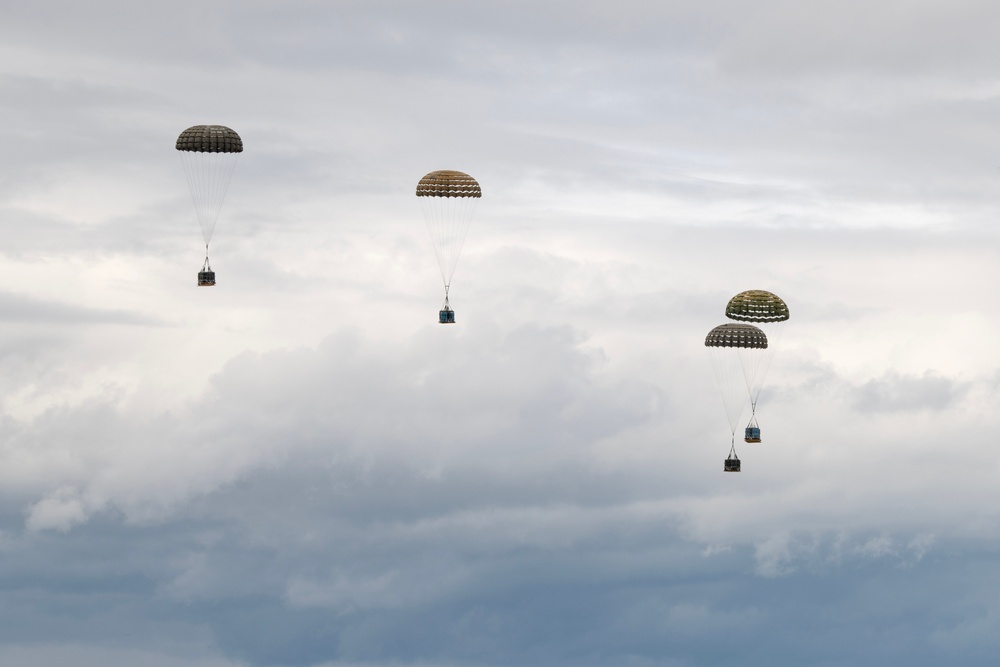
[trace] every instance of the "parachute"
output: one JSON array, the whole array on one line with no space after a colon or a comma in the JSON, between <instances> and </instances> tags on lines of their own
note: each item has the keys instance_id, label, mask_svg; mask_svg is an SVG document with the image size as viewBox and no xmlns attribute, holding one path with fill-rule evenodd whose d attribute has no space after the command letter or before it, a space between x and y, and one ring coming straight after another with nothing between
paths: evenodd
<instances>
[{"instance_id":1,"label":"parachute","mask_svg":"<svg viewBox=\"0 0 1000 667\"><path fill-rule=\"evenodd\" d=\"M753 367L745 377L751 405L751 418L745 430L745 442L761 442L760 429L756 419L756 409L762 386L778 343L789 318L789 310L786 303L773 293L763 290L748 290L734 296L726 306L726 315L729 319L743 323L752 323L765 332L769 345L752 359Z\"/></svg>"},{"instance_id":2,"label":"parachute","mask_svg":"<svg viewBox=\"0 0 1000 667\"><path fill-rule=\"evenodd\" d=\"M714 328L706 336L705 345L709 352L717 382L720 389L731 432L731 448L729 456L725 462L724 471L740 472L740 462L735 450L735 434L737 425L747 400L747 388L751 382L756 380L756 374L760 372L760 357L768 348L768 340L766 334L758 327L749 324L737 323L727 323Z\"/></svg>"},{"instance_id":3,"label":"parachute","mask_svg":"<svg viewBox=\"0 0 1000 667\"><path fill-rule=\"evenodd\" d=\"M205 260L198 277L198 286L215 286L215 274L209 263L208 248L239 156L243 150L243 142L239 135L230 128L219 125L197 125L184 130L177 139L175 147L179 152L205 242Z\"/></svg>"},{"instance_id":4,"label":"parachute","mask_svg":"<svg viewBox=\"0 0 1000 667\"><path fill-rule=\"evenodd\" d=\"M416 195L420 200L424 218L440 268L445 290L445 298L443 309L439 311L439 324L455 323L455 315L449 304L450 284L478 201L482 195L479 183L467 173L451 170L438 170L426 174L417 184Z\"/></svg>"}]
</instances>

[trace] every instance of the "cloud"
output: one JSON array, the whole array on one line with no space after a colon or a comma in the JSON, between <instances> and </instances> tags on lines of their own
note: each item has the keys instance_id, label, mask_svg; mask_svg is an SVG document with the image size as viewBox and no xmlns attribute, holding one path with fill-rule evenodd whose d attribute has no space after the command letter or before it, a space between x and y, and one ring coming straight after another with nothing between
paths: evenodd
<instances>
[{"instance_id":1,"label":"cloud","mask_svg":"<svg viewBox=\"0 0 1000 667\"><path fill-rule=\"evenodd\" d=\"M69 530L73 526L82 522L87 518L88 512L77 491L68 487L61 487L34 504L29 510L25 525L31 530L53 529L63 531Z\"/></svg>"},{"instance_id":2,"label":"cloud","mask_svg":"<svg viewBox=\"0 0 1000 667\"><path fill-rule=\"evenodd\" d=\"M260 466L276 465L290 457L326 450L338 456L382 461L389 456L419 475L437 476L444 465L509 465L510 457L531 456L545 469L560 464L569 452L585 454L595 443L646 421L649 389L637 383L614 380L607 384L594 376L600 352L582 349L583 340L569 328L549 329L526 325L509 330L471 325L478 335L461 334L451 339L433 338L427 330L389 355L349 331L329 338L315 350L303 349L236 356L213 380L205 395L177 412L140 421L117 408L99 404L50 411L18 430L21 443L41 438L49 461L57 454L74 463L64 468L38 468L29 456L21 462L21 475L30 468L34 482L52 487L54 493L32 506L29 526L66 528L102 508L114 505L135 521L233 481ZM92 455L82 459L72 453L77 439L51 436L70 433L106 434L100 447L88 447ZM429 353L412 354L419 347Z\"/></svg>"},{"instance_id":3,"label":"cloud","mask_svg":"<svg viewBox=\"0 0 1000 667\"><path fill-rule=\"evenodd\" d=\"M458 665L993 664L995 550L1000 502L993 442L999 350L992 339L996 192L996 123L990 9L981 3L764 4L669 2L468 4L181 2L137 7L102 2L11 6L0 23L0 89L7 101L0 133L9 158L0 168L0 284L0 548L0 662L191 665ZM701 342L731 295L750 287L771 289L788 300L793 313L758 406L765 442L738 446L744 473L721 473L730 438ZM181 129L201 121L229 123L247 142L213 244L218 288L195 288L202 243L172 142ZM419 175L447 166L479 177L485 192L451 291L459 325L434 325L442 291L412 190Z\"/></svg>"},{"instance_id":4,"label":"cloud","mask_svg":"<svg viewBox=\"0 0 1000 667\"><path fill-rule=\"evenodd\" d=\"M42 300L19 294L0 293L0 321L33 324L55 325L96 324L114 324L140 326L162 326L163 322L156 318L145 314L113 309L83 307L76 305Z\"/></svg>"},{"instance_id":5,"label":"cloud","mask_svg":"<svg viewBox=\"0 0 1000 667\"><path fill-rule=\"evenodd\" d=\"M146 650L90 646L82 643L56 646L8 645L0 648L0 660L9 667L56 667L70 662L81 667L99 667L111 664L127 664L142 665L146 667L242 667L247 663L239 663L221 658L204 658L181 654L160 653Z\"/></svg>"},{"instance_id":6,"label":"cloud","mask_svg":"<svg viewBox=\"0 0 1000 667\"><path fill-rule=\"evenodd\" d=\"M906 376L892 371L880 378L869 381L854 390L853 404L856 409L864 413L895 412L924 410L941 411L953 406L967 394L971 387L970 383L960 383L928 370L921 376Z\"/></svg>"}]
</instances>

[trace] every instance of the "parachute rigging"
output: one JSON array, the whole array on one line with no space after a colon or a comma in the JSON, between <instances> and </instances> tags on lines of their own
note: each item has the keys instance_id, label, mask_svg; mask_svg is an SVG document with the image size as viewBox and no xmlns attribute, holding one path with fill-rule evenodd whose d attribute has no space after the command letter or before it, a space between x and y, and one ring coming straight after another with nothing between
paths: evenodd
<instances>
[{"instance_id":1,"label":"parachute rigging","mask_svg":"<svg viewBox=\"0 0 1000 667\"><path fill-rule=\"evenodd\" d=\"M767 336L756 326L740 323L728 323L717 326L708 333L705 340L705 347L708 349L717 383L720 390L731 434L731 448L729 457L725 460L724 471L740 472L740 463L735 451L735 432L747 399L747 386L759 368L759 355L768 349Z\"/></svg>"},{"instance_id":2,"label":"parachute rigging","mask_svg":"<svg viewBox=\"0 0 1000 667\"><path fill-rule=\"evenodd\" d=\"M179 153L205 243L205 258L202 269L198 274L198 286L215 286L215 274L210 265L208 255L209 245L239 157L243 150L242 138L230 128L219 125L196 125L185 130L178 136L175 147Z\"/></svg>"},{"instance_id":3,"label":"parachute rigging","mask_svg":"<svg viewBox=\"0 0 1000 667\"><path fill-rule=\"evenodd\" d=\"M451 282L475 211L476 205L482 194L480 185L474 178L463 172L451 170L438 170L427 174L417 183L416 194L420 201L423 214L439 266L445 290L445 299L443 307L439 312L439 324L455 323L455 315L450 306L449 295Z\"/></svg>"},{"instance_id":4,"label":"parachute rigging","mask_svg":"<svg viewBox=\"0 0 1000 667\"><path fill-rule=\"evenodd\" d=\"M735 295L728 303L725 310L727 318L741 323L752 323L766 333L769 346L752 360L752 367L746 378L746 382L751 404L751 418L745 430L745 442L761 443L760 429L756 419L756 409L764 380L769 369L776 348L790 315L787 304L778 296L766 290L748 290Z\"/></svg>"}]
</instances>

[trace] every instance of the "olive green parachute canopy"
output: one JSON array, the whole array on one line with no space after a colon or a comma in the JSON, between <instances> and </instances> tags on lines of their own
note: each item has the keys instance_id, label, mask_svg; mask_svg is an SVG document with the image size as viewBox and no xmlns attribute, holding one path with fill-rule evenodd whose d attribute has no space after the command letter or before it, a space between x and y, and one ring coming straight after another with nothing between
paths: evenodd
<instances>
[{"instance_id":1,"label":"olive green parachute canopy","mask_svg":"<svg viewBox=\"0 0 1000 667\"><path fill-rule=\"evenodd\" d=\"M180 151L206 153L241 153L243 149L243 143L241 137L233 130L227 127L219 125L197 125L184 130L179 136L176 142L176 149Z\"/></svg>"},{"instance_id":2,"label":"olive green parachute canopy","mask_svg":"<svg viewBox=\"0 0 1000 667\"><path fill-rule=\"evenodd\" d=\"M781 322L788 320L790 316L788 307L784 301L773 293L763 290L748 290L734 296L727 305L725 313L727 318L742 322L768 323Z\"/></svg>"},{"instance_id":3,"label":"olive green parachute canopy","mask_svg":"<svg viewBox=\"0 0 1000 667\"><path fill-rule=\"evenodd\" d=\"M746 324L724 324L716 327L709 332L705 340L705 347L717 347L755 349L767 349L768 345L766 334L760 328Z\"/></svg>"},{"instance_id":4,"label":"olive green parachute canopy","mask_svg":"<svg viewBox=\"0 0 1000 667\"><path fill-rule=\"evenodd\" d=\"M463 172L451 170L438 170L426 174L418 183L416 190L416 197L480 198L482 195L479 183L471 176Z\"/></svg>"}]
</instances>

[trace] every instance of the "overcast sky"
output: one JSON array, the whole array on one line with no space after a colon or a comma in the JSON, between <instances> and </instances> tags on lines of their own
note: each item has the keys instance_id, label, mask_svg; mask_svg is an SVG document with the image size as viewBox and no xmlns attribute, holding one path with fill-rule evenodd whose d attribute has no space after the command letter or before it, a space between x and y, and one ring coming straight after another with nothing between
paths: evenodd
<instances>
[{"instance_id":1,"label":"overcast sky","mask_svg":"<svg viewBox=\"0 0 1000 667\"><path fill-rule=\"evenodd\" d=\"M1000 642L1000 355L996 288L1000 254L1000 4L983 0L470 2L210 0L137 3L0 0L0 663L7 667L524 667L995 665ZM792 311L759 402L763 444L738 444L743 473L722 473L731 434L703 341L732 295L751 288L779 293ZM196 288L203 240L173 141L194 124L227 124L245 143L211 246L216 288ZM484 191L450 290L458 324L436 325L444 290L414 190L421 175L436 169L465 170Z\"/></svg>"}]
</instances>

